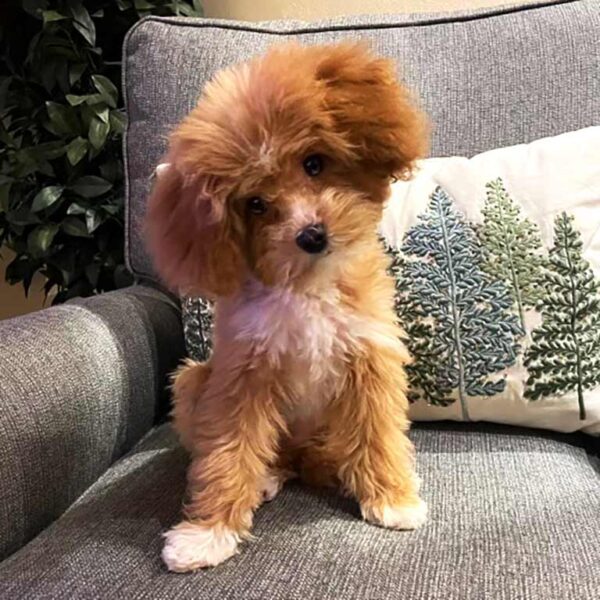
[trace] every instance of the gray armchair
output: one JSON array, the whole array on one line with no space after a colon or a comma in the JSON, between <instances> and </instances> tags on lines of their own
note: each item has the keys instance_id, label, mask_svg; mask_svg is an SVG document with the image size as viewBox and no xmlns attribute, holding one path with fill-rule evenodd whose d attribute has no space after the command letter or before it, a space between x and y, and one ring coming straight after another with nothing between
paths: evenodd
<instances>
[{"instance_id":1,"label":"gray armchair","mask_svg":"<svg viewBox=\"0 0 600 600\"><path fill-rule=\"evenodd\" d=\"M0 555L3 559L17 550L55 520L118 459L152 429L167 407L166 376L184 354L179 308L177 302L162 292L147 286L134 286L123 290L49 309L0 323ZM4 581L0 575L0 593Z\"/></svg>"},{"instance_id":2,"label":"gray armchair","mask_svg":"<svg viewBox=\"0 0 600 600\"><path fill-rule=\"evenodd\" d=\"M404 79L418 92L435 125L431 155L465 155L600 123L600 4L595 0L556 1L454 14L347 18L323 23L247 23L169 18L144 20L129 33L124 49L126 101L129 119L125 151L128 188L127 262L139 285L0 323L0 598L137 598L424 599L600 599L600 445L595 438L481 424L417 424L412 431L431 515L428 525L415 532L391 532L362 522L353 501L293 483L256 515L255 540L244 545L239 555L216 569L187 575L169 574L160 562L161 533L177 520L185 484L186 457L164 420L168 409L167 376L185 353L178 301L159 289L142 241L141 226L151 173L165 148L164 133L191 108L203 83L220 68L289 38L312 44L351 37L368 40L379 52L398 58Z\"/></svg>"}]
</instances>

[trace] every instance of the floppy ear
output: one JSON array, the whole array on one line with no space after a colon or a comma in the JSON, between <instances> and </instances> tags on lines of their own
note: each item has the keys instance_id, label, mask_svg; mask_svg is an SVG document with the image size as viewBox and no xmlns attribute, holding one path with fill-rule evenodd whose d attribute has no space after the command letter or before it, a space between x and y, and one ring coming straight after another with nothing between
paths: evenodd
<instances>
[{"instance_id":1,"label":"floppy ear","mask_svg":"<svg viewBox=\"0 0 600 600\"><path fill-rule=\"evenodd\" d=\"M332 116L338 132L344 135L355 151L364 167L382 176L408 178L415 160L426 155L428 142L426 121L423 114L416 108L407 91L397 80L394 64L391 60L374 57L365 46L354 44L339 44L323 48L317 64L317 79L322 81L325 87L324 97L325 108Z\"/></svg>"},{"instance_id":2,"label":"floppy ear","mask_svg":"<svg viewBox=\"0 0 600 600\"><path fill-rule=\"evenodd\" d=\"M146 215L147 242L158 273L170 288L181 293L211 297L230 295L239 287L245 264L238 243L238 237L225 207L225 194L216 178L202 175L191 176L182 174L174 163L170 162L158 167Z\"/></svg>"}]
</instances>

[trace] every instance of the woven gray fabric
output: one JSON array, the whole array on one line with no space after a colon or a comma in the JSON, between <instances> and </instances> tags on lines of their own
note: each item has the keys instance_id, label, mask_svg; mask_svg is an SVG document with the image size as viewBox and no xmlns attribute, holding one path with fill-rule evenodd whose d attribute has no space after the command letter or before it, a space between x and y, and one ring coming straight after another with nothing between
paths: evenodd
<instances>
[{"instance_id":1,"label":"woven gray fabric","mask_svg":"<svg viewBox=\"0 0 600 600\"><path fill-rule=\"evenodd\" d=\"M177 520L184 483L186 456L164 427L149 435L131 454L110 470L62 517L27 546L0 565L0 597L14 599L54 598L201 599L348 600L353 599L410 600L518 600L596 600L600 597L599 558L600 540L600 466L583 450L555 436L498 427L475 430L443 425L414 431L424 495L432 512L427 526L416 532L393 532L361 522L356 504L331 492L312 491L294 483L256 514L255 540L245 545L239 555L213 570L184 575L169 574L160 562L161 533Z\"/></svg>"},{"instance_id":2,"label":"woven gray fabric","mask_svg":"<svg viewBox=\"0 0 600 600\"><path fill-rule=\"evenodd\" d=\"M134 287L43 311L0 323L0 559L19 548L56 518L121 455L132 447L153 425L164 387L166 374L183 354L183 341L177 305L162 293L149 288Z\"/></svg>"},{"instance_id":3,"label":"woven gray fabric","mask_svg":"<svg viewBox=\"0 0 600 600\"><path fill-rule=\"evenodd\" d=\"M596 42L600 25L600 4L595 0L560 2L542 6L523 6L516 9L495 9L438 16L413 15L343 18L322 23L247 23L169 18L144 20L129 33L124 49L126 103L129 119L126 143L128 198L127 256L130 266L137 274L152 277L152 265L142 242L141 227L152 171L166 149L166 133L192 108L204 83L219 69L263 51L269 46L292 38L308 44L350 39L367 40L378 53L397 58L404 78L416 92L434 124L431 155L470 155L497 147L516 144L600 123L600 45Z\"/></svg>"}]
</instances>

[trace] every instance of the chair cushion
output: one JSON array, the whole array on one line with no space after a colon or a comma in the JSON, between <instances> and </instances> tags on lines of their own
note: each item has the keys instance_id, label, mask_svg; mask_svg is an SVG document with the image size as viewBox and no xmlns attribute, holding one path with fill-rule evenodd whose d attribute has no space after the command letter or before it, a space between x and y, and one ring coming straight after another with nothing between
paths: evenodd
<instances>
[{"instance_id":1,"label":"chair cushion","mask_svg":"<svg viewBox=\"0 0 600 600\"><path fill-rule=\"evenodd\" d=\"M119 458L132 449L160 418L168 405L166 392L167 374L173 370L184 353L179 307L171 296L145 286L131 287L87 298L0 322L0 561L33 538L59 516Z\"/></svg>"},{"instance_id":2,"label":"chair cushion","mask_svg":"<svg viewBox=\"0 0 600 600\"><path fill-rule=\"evenodd\" d=\"M169 574L160 561L161 534L178 519L187 459L167 427L156 429L80 498L63 517L0 566L0 598L151 598L155 600L175 598L223 598L307 600L383 599L462 600L466 598L592 600L600 599L600 519L600 467L596 458L574 443L597 443L591 438L570 437L495 426L473 430L460 425L438 424L413 430L424 494L430 506L430 520L422 529L412 532L389 531L360 521L357 504L332 492L311 490L293 482L274 501L257 511L253 542L245 543L240 554L215 569L185 575Z\"/></svg>"},{"instance_id":3,"label":"chair cushion","mask_svg":"<svg viewBox=\"0 0 600 600\"><path fill-rule=\"evenodd\" d=\"M153 269L143 242L142 225L151 174L166 149L166 133L193 107L204 83L219 69L264 51L268 46L292 39L308 44L332 42L344 39L366 40L378 53L398 59L402 77L415 89L433 123L432 156L468 156L497 147L508 146L600 123L600 104L597 92L598 80L600 5L596 0L546 0L531 6L497 8L443 15L416 15L344 17L320 23L250 23L180 18L150 18L142 21L129 33L124 48L126 107L129 121L126 139L126 163L128 222L126 258L131 269L139 276L153 277Z\"/></svg>"}]
</instances>

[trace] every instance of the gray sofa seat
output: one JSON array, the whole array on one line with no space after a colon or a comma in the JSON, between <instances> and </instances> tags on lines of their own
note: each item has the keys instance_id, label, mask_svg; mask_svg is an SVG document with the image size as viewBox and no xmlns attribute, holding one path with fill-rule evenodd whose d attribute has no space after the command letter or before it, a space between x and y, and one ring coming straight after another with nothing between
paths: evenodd
<instances>
[{"instance_id":1,"label":"gray sofa seat","mask_svg":"<svg viewBox=\"0 0 600 600\"><path fill-rule=\"evenodd\" d=\"M274 501L262 507L256 515L253 541L244 544L239 555L212 570L183 575L168 573L160 561L161 533L178 520L187 459L167 425L156 429L94 484L63 516L20 551L0 565L0 597L15 600L66 598L228 599L345 600L355 599L410 600L496 599L597 600L600 596L599 559L600 539L600 463L578 445L590 440L490 425L474 431L458 424L413 429L424 493L430 508L429 524L414 532L387 531L361 521L357 504L330 491L317 491L291 482Z\"/></svg>"}]
</instances>

